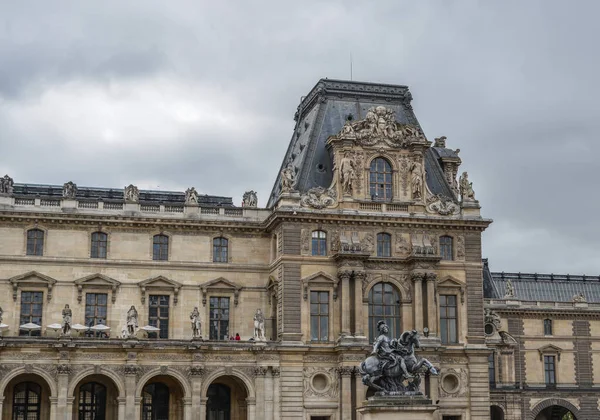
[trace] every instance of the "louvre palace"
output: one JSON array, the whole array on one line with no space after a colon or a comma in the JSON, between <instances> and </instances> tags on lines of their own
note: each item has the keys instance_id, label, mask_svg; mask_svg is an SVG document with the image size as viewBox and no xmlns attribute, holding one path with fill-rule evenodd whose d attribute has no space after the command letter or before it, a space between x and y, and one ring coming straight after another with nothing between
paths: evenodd
<instances>
[{"instance_id":1,"label":"louvre palace","mask_svg":"<svg viewBox=\"0 0 600 420\"><path fill-rule=\"evenodd\" d=\"M427 138L411 108L412 95L406 86L322 79L303 97L294 116L295 128L269 198L249 191L238 199L208 195L190 185L186 191L145 191L134 185L91 188L66 179L64 185L24 184L6 174L0 181L0 411L4 420L118 419L165 420L243 420L247 419L358 420L373 389L365 385L361 362L371 354L383 320L392 339L414 330L418 336L416 353L435 365L417 386L431 401L436 420L590 420L600 418L600 303L600 277L493 272L482 257L481 234L493 222L483 216L476 195L477 182L461 169L460 139Z\"/></svg>"}]
</instances>

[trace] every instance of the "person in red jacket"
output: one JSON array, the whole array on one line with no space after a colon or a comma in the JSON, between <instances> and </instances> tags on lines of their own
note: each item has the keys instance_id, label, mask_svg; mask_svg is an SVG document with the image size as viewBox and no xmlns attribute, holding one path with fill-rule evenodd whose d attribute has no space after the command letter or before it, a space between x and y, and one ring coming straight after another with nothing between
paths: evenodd
<instances>
[{"instance_id":1,"label":"person in red jacket","mask_svg":"<svg viewBox=\"0 0 600 420\"><path fill-rule=\"evenodd\" d=\"M235 339L236 341L240 341L241 339L240 335L238 334L240 333L236 333Z\"/></svg>"}]
</instances>

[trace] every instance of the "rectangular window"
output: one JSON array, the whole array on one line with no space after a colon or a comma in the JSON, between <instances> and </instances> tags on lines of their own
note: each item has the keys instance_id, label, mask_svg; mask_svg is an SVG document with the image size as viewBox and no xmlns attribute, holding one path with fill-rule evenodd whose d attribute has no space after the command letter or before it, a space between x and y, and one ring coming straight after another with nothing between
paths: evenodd
<instances>
[{"instance_id":1,"label":"rectangular window","mask_svg":"<svg viewBox=\"0 0 600 420\"><path fill-rule=\"evenodd\" d=\"M544 363L545 379L545 383L548 385L552 385L556 384L556 377L555 372L556 374L555 365L555 356L544 356Z\"/></svg>"},{"instance_id":2,"label":"rectangular window","mask_svg":"<svg viewBox=\"0 0 600 420\"><path fill-rule=\"evenodd\" d=\"M153 238L153 260L160 261L167 261L168 257L169 237L165 235L155 235Z\"/></svg>"},{"instance_id":3,"label":"rectangular window","mask_svg":"<svg viewBox=\"0 0 600 420\"><path fill-rule=\"evenodd\" d=\"M311 341L320 342L325 342L329 341L328 331L329 315L329 292L316 292L310 292L310 303L311 325Z\"/></svg>"},{"instance_id":4,"label":"rectangular window","mask_svg":"<svg viewBox=\"0 0 600 420\"><path fill-rule=\"evenodd\" d=\"M210 297L210 334L209 338L212 340L227 340L229 337L229 298L225 297Z\"/></svg>"},{"instance_id":5,"label":"rectangular window","mask_svg":"<svg viewBox=\"0 0 600 420\"><path fill-rule=\"evenodd\" d=\"M90 327L100 324L106 325L107 319L107 294L99 293L87 293L86 296L85 319L85 326ZM95 336L102 336L106 333L96 332Z\"/></svg>"},{"instance_id":6,"label":"rectangular window","mask_svg":"<svg viewBox=\"0 0 600 420\"><path fill-rule=\"evenodd\" d=\"M23 291L21 294L20 325L31 323L35 324L41 327L42 323L43 297L43 292L31 292ZM35 330L25 330L19 329L19 335L24 336L40 336L41 329Z\"/></svg>"},{"instance_id":7,"label":"rectangular window","mask_svg":"<svg viewBox=\"0 0 600 420\"><path fill-rule=\"evenodd\" d=\"M27 231L27 239L26 254L30 256L43 256L44 236L44 231L37 229L31 229Z\"/></svg>"},{"instance_id":8,"label":"rectangular window","mask_svg":"<svg viewBox=\"0 0 600 420\"><path fill-rule=\"evenodd\" d=\"M495 386L496 380L495 359L495 354L492 352L488 357L488 364L489 378L489 382L491 387Z\"/></svg>"},{"instance_id":9,"label":"rectangular window","mask_svg":"<svg viewBox=\"0 0 600 420\"><path fill-rule=\"evenodd\" d=\"M440 295L440 327L441 341L445 344L458 342L457 331L457 299L456 295Z\"/></svg>"},{"instance_id":10,"label":"rectangular window","mask_svg":"<svg viewBox=\"0 0 600 420\"><path fill-rule=\"evenodd\" d=\"M312 256L327 256L326 237L326 233L323 231L312 231Z\"/></svg>"},{"instance_id":11,"label":"rectangular window","mask_svg":"<svg viewBox=\"0 0 600 420\"><path fill-rule=\"evenodd\" d=\"M107 259L107 244L108 234L101 232L96 232L92 234L91 245L91 258L96 258Z\"/></svg>"},{"instance_id":12,"label":"rectangular window","mask_svg":"<svg viewBox=\"0 0 600 420\"><path fill-rule=\"evenodd\" d=\"M453 260L453 238L449 236L441 236L439 239L440 255L442 260Z\"/></svg>"},{"instance_id":13,"label":"rectangular window","mask_svg":"<svg viewBox=\"0 0 600 420\"><path fill-rule=\"evenodd\" d=\"M169 335L169 295L150 295L149 298L149 317L148 315L149 324L160 329L158 332L148 332L148 338L160 338L167 339Z\"/></svg>"}]
</instances>

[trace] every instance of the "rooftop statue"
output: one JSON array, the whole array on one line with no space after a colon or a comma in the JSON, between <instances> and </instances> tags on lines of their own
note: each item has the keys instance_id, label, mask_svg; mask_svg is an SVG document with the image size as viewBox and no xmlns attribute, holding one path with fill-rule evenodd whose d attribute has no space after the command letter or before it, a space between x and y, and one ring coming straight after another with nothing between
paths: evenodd
<instances>
[{"instance_id":1,"label":"rooftop statue","mask_svg":"<svg viewBox=\"0 0 600 420\"><path fill-rule=\"evenodd\" d=\"M192 188L188 188L185 192L185 204L188 205L194 205L198 204L198 194L195 188L191 187Z\"/></svg>"},{"instance_id":2,"label":"rooftop statue","mask_svg":"<svg viewBox=\"0 0 600 420\"><path fill-rule=\"evenodd\" d=\"M467 172L463 172L463 173L459 179L459 183L461 198L462 196L462 201L475 201L475 194L473 189L472 182L469 181Z\"/></svg>"},{"instance_id":3,"label":"rooftop statue","mask_svg":"<svg viewBox=\"0 0 600 420\"><path fill-rule=\"evenodd\" d=\"M289 193L294 191L294 186L296 182L295 172L293 167L291 164L284 168L281 172L281 189L283 193Z\"/></svg>"},{"instance_id":4,"label":"rooftop statue","mask_svg":"<svg viewBox=\"0 0 600 420\"><path fill-rule=\"evenodd\" d=\"M363 383L369 387L373 388L383 395L421 395L419 388L422 374L428 372L433 375L438 375L438 371L426 358L417 358L414 352L420 345L417 330L407 331L401 334L400 339L392 339L388 338L389 329L384 321L378 321L377 328L380 334L374 342L372 354L362 363L359 368Z\"/></svg>"},{"instance_id":5,"label":"rooftop statue","mask_svg":"<svg viewBox=\"0 0 600 420\"><path fill-rule=\"evenodd\" d=\"M12 178L7 175L3 176L5 177L0 178L0 194L7 195L11 195L13 192L13 188L14 182Z\"/></svg>"},{"instance_id":6,"label":"rooftop statue","mask_svg":"<svg viewBox=\"0 0 600 420\"><path fill-rule=\"evenodd\" d=\"M130 185L124 188L124 200L127 202L131 203L135 203L139 202L139 189L131 183Z\"/></svg>"},{"instance_id":7,"label":"rooftop statue","mask_svg":"<svg viewBox=\"0 0 600 420\"><path fill-rule=\"evenodd\" d=\"M69 199L74 199L76 198L77 190L77 185L71 181L69 181L63 185L63 197Z\"/></svg>"},{"instance_id":8,"label":"rooftop statue","mask_svg":"<svg viewBox=\"0 0 600 420\"><path fill-rule=\"evenodd\" d=\"M255 191L251 190L250 191L246 191L243 195L242 204L243 207L257 207L257 194Z\"/></svg>"}]
</instances>

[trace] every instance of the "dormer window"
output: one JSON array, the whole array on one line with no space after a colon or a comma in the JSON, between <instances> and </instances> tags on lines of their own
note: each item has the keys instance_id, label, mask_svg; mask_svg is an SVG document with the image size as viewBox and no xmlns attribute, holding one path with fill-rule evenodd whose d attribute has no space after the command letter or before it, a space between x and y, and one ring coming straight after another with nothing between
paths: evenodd
<instances>
[{"instance_id":1,"label":"dormer window","mask_svg":"<svg viewBox=\"0 0 600 420\"><path fill-rule=\"evenodd\" d=\"M392 199L392 169L390 164L385 158L376 158L371 162L369 183L370 187L370 195L372 200L379 200L386 201Z\"/></svg>"}]
</instances>

